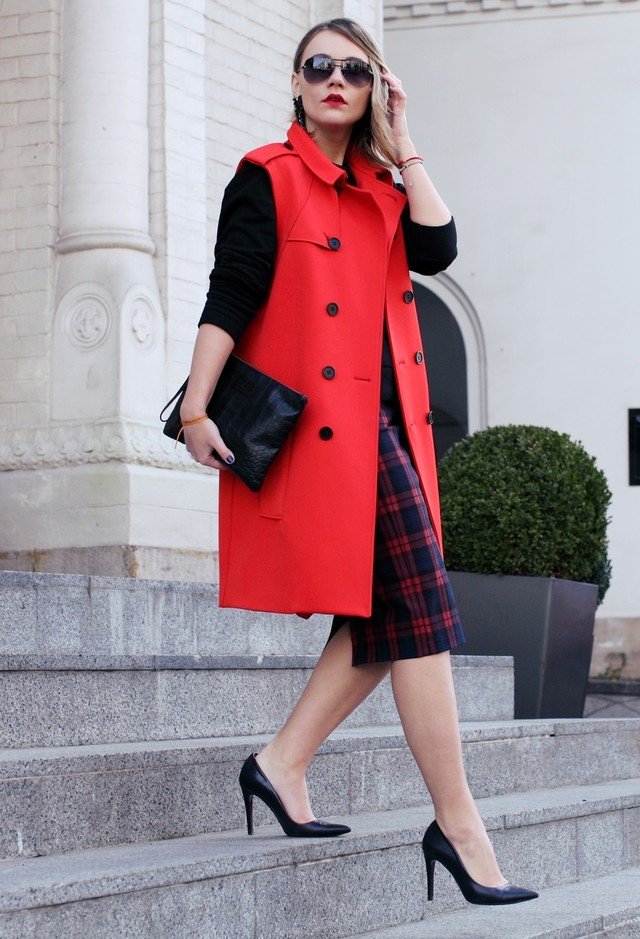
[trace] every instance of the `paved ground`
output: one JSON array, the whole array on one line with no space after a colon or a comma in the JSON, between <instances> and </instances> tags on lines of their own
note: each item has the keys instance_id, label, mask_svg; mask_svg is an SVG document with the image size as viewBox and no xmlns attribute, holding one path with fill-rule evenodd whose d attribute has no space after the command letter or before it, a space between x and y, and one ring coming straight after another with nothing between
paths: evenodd
<instances>
[{"instance_id":1,"label":"paved ground","mask_svg":"<svg viewBox=\"0 0 640 939\"><path fill-rule=\"evenodd\" d=\"M599 718L616 717L640 717L640 695L624 695L588 694L586 697L583 717L595 717Z\"/></svg>"}]
</instances>

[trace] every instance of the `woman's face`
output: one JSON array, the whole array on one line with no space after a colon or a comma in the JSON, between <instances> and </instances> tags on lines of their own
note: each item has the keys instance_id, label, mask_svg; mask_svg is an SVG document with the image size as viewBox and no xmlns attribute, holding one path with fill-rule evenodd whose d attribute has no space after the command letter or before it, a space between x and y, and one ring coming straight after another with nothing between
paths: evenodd
<instances>
[{"instance_id":1,"label":"woman's face","mask_svg":"<svg viewBox=\"0 0 640 939\"><path fill-rule=\"evenodd\" d=\"M336 66L320 84L310 84L305 78L305 70L301 69L292 75L292 90L295 97L301 94L306 117L306 129L312 131L318 128L337 129L343 127L350 127L365 114L371 94L372 82L361 88L351 84L344 78L340 66ZM351 58L359 59L369 63L369 57L361 48L345 36L332 30L323 30L314 35L307 45L302 56L302 64L313 55L324 54L340 60ZM340 96L344 103L332 103L326 99L331 95Z\"/></svg>"}]
</instances>

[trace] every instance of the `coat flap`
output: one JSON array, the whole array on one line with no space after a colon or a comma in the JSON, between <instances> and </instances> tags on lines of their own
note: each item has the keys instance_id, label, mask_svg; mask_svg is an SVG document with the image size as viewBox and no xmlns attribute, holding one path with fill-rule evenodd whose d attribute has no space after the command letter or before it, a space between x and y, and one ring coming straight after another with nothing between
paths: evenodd
<instances>
[{"instance_id":1,"label":"coat flap","mask_svg":"<svg viewBox=\"0 0 640 939\"><path fill-rule=\"evenodd\" d=\"M297 241L312 242L332 251L329 239L340 238L340 224L339 195L335 188L326 186L320 181L314 178L302 208L292 226L288 236L288 241Z\"/></svg>"}]
</instances>

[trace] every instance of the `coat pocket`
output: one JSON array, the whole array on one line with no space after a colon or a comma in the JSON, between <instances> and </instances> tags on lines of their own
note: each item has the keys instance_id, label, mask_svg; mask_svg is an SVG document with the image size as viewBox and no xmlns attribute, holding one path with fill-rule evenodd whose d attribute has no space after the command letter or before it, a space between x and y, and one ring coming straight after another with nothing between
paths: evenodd
<instances>
[{"instance_id":1,"label":"coat pocket","mask_svg":"<svg viewBox=\"0 0 640 939\"><path fill-rule=\"evenodd\" d=\"M278 519L283 517L286 496L289 481L293 443L295 436L295 429L289 435L270 467L259 490L260 516Z\"/></svg>"}]
</instances>

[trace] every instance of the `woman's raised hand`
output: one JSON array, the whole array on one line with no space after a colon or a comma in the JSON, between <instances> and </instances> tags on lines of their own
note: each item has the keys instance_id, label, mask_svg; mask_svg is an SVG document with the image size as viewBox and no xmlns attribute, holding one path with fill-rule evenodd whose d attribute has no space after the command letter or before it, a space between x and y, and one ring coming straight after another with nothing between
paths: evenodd
<instances>
[{"instance_id":1,"label":"woman's raised hand","mask_svg":"<svg viewBox=\"0 0 640 939\"><path fill-rule=\"evenodd\" d=\"M234 462L234 458L230 460L226 458L234 456L222 439L218 426L209 418L208 420L186 426L183 431L186 448L196 462L220 470L229 469L229 463ZM214 449L226 463L218 460L211 454Z\"/></svg>"},{"instance_id":2,"label":"woman's raised hand","mask_svg":"<svg viewBox=\"0 0 640 939\"><path fill-rule=\"evenodd\" d=\"M394 139L399 142L409 137L406 115L406 106L407 96L402 86L401 80L391 72L385 65L381 73L382 80L387 84L389 95L387 105L387 117Z\"/></svg>"}]
</instances>

